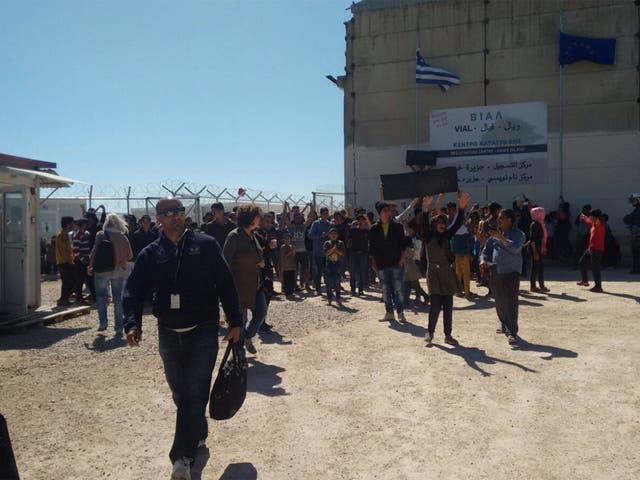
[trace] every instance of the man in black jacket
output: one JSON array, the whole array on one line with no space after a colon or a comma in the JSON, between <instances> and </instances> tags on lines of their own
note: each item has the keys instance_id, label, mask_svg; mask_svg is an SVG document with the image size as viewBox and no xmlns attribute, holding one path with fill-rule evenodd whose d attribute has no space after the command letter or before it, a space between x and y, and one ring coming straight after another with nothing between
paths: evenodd
<instances>
[{"instance_id":1,"label":"man in black jacket","mask_svg":"<svg viewBox=\"0 0 640 480\"><path fill-rule=\"evenodd\" d=\"M235 224L226 218L223 204L219 202L212 204L211 211L214 219L206 225L204 232L216 239L221 248L223 248L226 238L231 231L236 228L236 224Z\"/></svg>"},{"instance_id":2,"label":"man in black jacket","mask_svg":"<svg viewBox=\"0 0 640 480\"><path fill-rule=\"evenodd\" d=\"M404 261L403 254L406 247L404 230L403 226L393 220L393 215L389 206L386 202L376 202L376 209L381 219L373 225L370 232L370 253L373 270L379 275L383 288L383 295L386 312L384 321L395 321L394 310L394 305L400 322L406 322L403 305L403 273Z\"/></svg>"},{"instance_id":3,"label":"man in black jacket","mask_svg":"<svg viewBox=\"0 0 640 480\"><path fill-rule=\"evenodd\" d=\"M205 411L209 396L211 380L218 349L219 302L222 303L230 328L225 340L239 341L242 319L238 298L232 275L222 256L219 244L208 236L193 232L185 227L185 210L178 198L161 199L156 206L157 218L162 227L159 238L140 252L126 285L124 299L125 329L129 346L138 346L142 336L142 314L144 301L150 291L154 293L153 313L158 319L159 352L163 362L166 376L177 408L176 430L170 456L173 466L172 479L190 480L190 471L198 447L203 445L208 433Z\"/></svg>"},{"instance_id":4,"label":"man in black jacket","mask_svg":"<svg viewBox=\"0 0 640 480\"><path fill-rule=\"evenodd\" d=\"M139 223L140 225L138 229L133 232L130 231L131 237L131 244L134 257L134 261L141 251L148 245L157 239L158 235L156 232L151 229L151 220L150 216L145 214L141 218Z\"/></svg>"}]
</instances>

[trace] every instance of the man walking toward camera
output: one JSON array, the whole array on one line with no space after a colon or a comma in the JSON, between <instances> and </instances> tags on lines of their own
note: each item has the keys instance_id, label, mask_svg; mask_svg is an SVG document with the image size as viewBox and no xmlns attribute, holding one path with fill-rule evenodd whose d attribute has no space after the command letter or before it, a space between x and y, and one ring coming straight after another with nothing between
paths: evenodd
<instances>
[{"instance_id":1,"label":"man walking toward camera","mask_svg":"<svg viewBox=\"0 0 640 480\"><path fill-rule=\"evenodd\" d=\"M205 414L210 391L211 380L218 349L219 302L222 303L230 328L225 340L239 341L242 316L233 279L217 242L209 236L191 231L185 227L185 209L179 199L165 197L156 204L157 220L162 227L159 238L141 251L126 285L124 299L125 329L129 346L138 346L142 338L142 316L144 301L150 292L154 293L153 313L158 319L159 352L164 365L165 374L177 408L175 436L169 456L173 465L172 480L191 480L190 470L199 447L203 446L209 431Z\"/></svg>"}]
</instances>

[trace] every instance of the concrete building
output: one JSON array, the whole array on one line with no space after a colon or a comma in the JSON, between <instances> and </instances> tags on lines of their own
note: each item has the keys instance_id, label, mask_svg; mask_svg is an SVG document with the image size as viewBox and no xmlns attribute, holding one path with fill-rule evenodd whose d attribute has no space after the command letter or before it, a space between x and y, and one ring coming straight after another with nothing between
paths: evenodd
<instances>
[{"instance_id":1,"label":"concrete building","mask_svg":"<svg viewBox=\"0 0 640 480\"><path fill-rule=\"evenodd\" d=\"M631 0L362 0L351 7L353 18L346 23L346 74L337 80L344 92L345 190L350 203L371 207L379 196L380 174L411 172L405 164L405 152L410 149L430 150L429 114L432 110L538 101L546 103L548 114L548 183L507 186L476 187L468 189L476 201L493 200L509 205L516 195L523 193L553 211L557 207L560 194L572 204L572 213L577 213L582 204L590 203L609 213L614 231L624 235L621 218L629 209L627 198L631 192L640 191L640 57L640 4ZM559 36L561 13L564 32L580 36L616 39L615 65L605 65L582 61L564 67L562 109L560 100ZM444 93L434 85L419 85L418 138L416 143L416 114L415 55L416 45L429 64L458 74L463 82ZM561 127L563 131L563 154L561 163L560 146Z\"/></svg>"}]
</instances>

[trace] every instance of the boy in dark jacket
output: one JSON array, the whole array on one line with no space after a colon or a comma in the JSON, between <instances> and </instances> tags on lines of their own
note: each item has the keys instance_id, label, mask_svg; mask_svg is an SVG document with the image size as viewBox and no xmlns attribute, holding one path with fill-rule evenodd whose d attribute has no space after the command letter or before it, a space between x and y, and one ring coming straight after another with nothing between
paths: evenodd
<instances>
[{"instance_id":1,"label":"boy in dark jacket","mask_svg":"<svg viewBox=\"0 0 640 480\"><path fill-rule=\"evenodd\" d=\"M388 203L382 201L376 203L376 209L381 219L373 225L370 232L370 251L372 267L379 277L383 287L383 295L386 312L384 321L395 321L394 306L398 314L398 321L405 323L406 319L404 313L403 296L403 282L404 252L406 245L404 230L401 224L395 222Z\"/></svg>"}]
</instances>

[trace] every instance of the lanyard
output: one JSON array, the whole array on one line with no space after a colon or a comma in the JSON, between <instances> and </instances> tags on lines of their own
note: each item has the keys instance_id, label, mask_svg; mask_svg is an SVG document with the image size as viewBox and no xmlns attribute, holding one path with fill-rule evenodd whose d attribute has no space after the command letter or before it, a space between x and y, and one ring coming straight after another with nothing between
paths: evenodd
<instances>
[{"instance_id":1,"label":"lanyard","mask_svg":"<svg viewBox=\"0 0 640 480\"><path fill-rule=\"evenodd\" d=\"M178 277L181 265L182 255L183 255L184 245L186 241L185 236L186 230L185 230L179 240L177 245L178 251L178 257L176 269L174 274L173 289L174 292L177 292L177 285Z\"/></svg>"}]
</instances>

